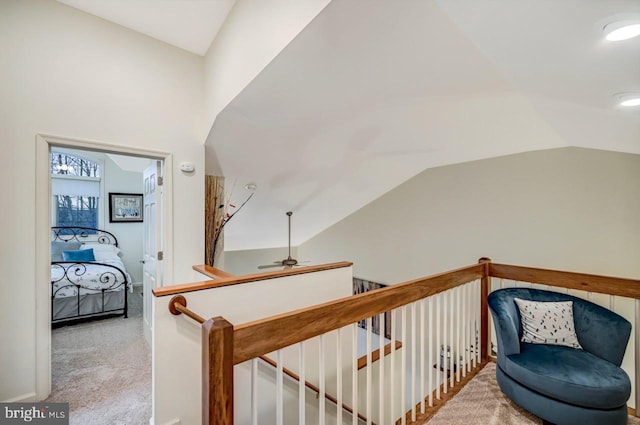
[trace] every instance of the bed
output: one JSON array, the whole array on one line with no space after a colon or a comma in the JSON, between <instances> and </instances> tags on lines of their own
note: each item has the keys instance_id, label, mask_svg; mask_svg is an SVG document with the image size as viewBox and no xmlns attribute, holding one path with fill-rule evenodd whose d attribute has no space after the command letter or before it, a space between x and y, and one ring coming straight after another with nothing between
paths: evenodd
<instances>
[{"instance_id":1,"label":"bed","mask_svg":"<svg viewBox=\"0 0 640 425\"><path fill-rule=\"evenodd\" d=\"M131 280L119 255L118 240L112 233L99 229L83 227L51 227L51 278L52 322L54 326L82 320L92 319L115 315L121 315L127 319L128 293L133 291Z\"/></svg>"}]
</instances>

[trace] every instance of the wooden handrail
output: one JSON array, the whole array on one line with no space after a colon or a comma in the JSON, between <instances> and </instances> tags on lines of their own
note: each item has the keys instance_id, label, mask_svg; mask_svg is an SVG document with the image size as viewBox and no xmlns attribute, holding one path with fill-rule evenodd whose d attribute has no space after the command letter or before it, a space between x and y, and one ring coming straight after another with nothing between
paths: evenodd
<instances>
[{"instance_id":1,"label":"wooden handrail","mask_svg":"<svg viewBox=\"0 0 640 425\"><path fill-rule=\"evenodd\" d=\"M234 364L238 364L259 356L343 327L372 316L379 314L484 277L485 264L477 264L471 266L440 274L399 284L326 303L247 323L236 326L234 332Z\"/></svg>"},{"instance_id":2,"label":"wooden handrail","mask_svg":"<svg viewBox=\"0 0 640 425\"><path fill-rule=\"evenodd\" d=\"M207 265L195 265L191 268L196 271L213 279L219 279L235 277L235 275L229 273L217 268Z\"/></svg>"},{"instance_id":3,"label":"wooden handrail","mask_svg":"<svg viewBox=\"0 0 640 425\"><path fill-rule=\"evenodd\" d=\"M211 356L221 337L219 335L215 341L211 340L209 335L214 327L214 323L218 328L222 327L226 329L229 325L233 332L233 326L228 322L220 317L215 318L208 321L187 308L187 303L185 297L177 295L173 297L169 303L169 309L171 313L175 315L184 314L203 325L203 339L202 343L203 351L203 394L211 394L209 386L213 379L206 380L208 375L205 371L210 370L209 366L211 362L205 364L205 358ZM287 375L291 378L299 382L301 378L296 373L283 366L283 373ZM277 363L266 356L258 356L261 360L270 365L277 368ZM305 386L319 395L321 390L316 386L305 380ZM325 392L325 398L337 405L338 405L338 399L331 395ZM342 402L342 408L353 415L353 409ZM359 413L358 418L367 423L367 418ZM385 356L390 350L390 343L385 349ZM400 342L396 340L396 350L401 346ZM211 413L208 408L205 415L210 415ZM227 353L231 360L232 354ZM358 369L360 369L360 362L358 362ZM228 338L225 343L229 344ZM210 422L209 423L214 424L217 422ZM205 404L210 407L208 402ZM205 413L203 413L203 422L204 418ZM379 350L377 350L378 355L379 357Z\"/></svg>"},{"instance_id":4,"label":"wooden handrail","mask_svg":"<svg viewBox=\"0 0 640 425\"><path fill-rule=\"evenodd\" d=\"M491 263L489 258L482 258L478 264L463 268L318 305L247 323L234 327L222 318L211 319L203 324L203 343L207 334L208 348L203 348L203 365L208 367L203 385L203 396L209 399L203 407L203 423L233 425L233 365L258 357L274 367L276 362L263 355L291 345L344 327L366 318L374 316L448 290L469 282L480 279L480 333L481 367L487 362L489 345L488 311L486 301L491 285L490 277L501 278L640 299L640 280L618 278ZM224 278L219 280L175 287L156 293L156 297L175 293L178 289L182 292L297 274L303 269L286 272L263 273L235 278ZM202 318L189 310L179 297L174 297L169 306L178 314L182 313L201 323ZM282 372L299 382L300 376L284 367ZM305 382L305 386L319 394L320 390L315 385ZM331 268L351 266L351 263L334 263ZM337 405L337 398L325 393L326 398ZM430 415L440 406L434 406ZM367 420L359 414L360 419ZM471 379L470 373L466 380Z\"/></svg>"},{"instance_id":5,"label":"wooden handrail","mask_svg":"<svg viewBox=\"0 0 640 425\"><path fill-rule=\"evenodd\" d=\"M187 302L184 296L176 295L170 301L168 306L169 310L173 315L177 315L184 314L194 320L201 324L203 324L206 320L191 310L187 308Z\"/></svg>"},{"instance_id":6,"label":"wooden handrail","mask_svg":"<svg viewBox=\"0 0 640 425\"><path fill-rule=\"evenodd\" d=\"M543 284L565 288L625 297L640 299L640 280L613 277L544 269L501 264L489 262L488 265L488 274L493 277L525 282Z\"/></svg>"},{"instance_id":7,"label":"wooden handrail","mask_svg":"<svg viewBox=\"0 0 640 425\"><path fill-rule=\"evenodd\" d=\"M228 277L212 280L197 282L154 288L152 292L154 296L159 297L220 287L245 283L297 275L346 267L350 267L354 264L350 262L338 262L314 266L308 266L297 268L252 274L248 275Z\"/></svg>"},{"instance_id":8,"label":"wooden handrail","mask_svg":"<svg viewBox=\"0 0 640 425\"><path fill-rule=\"evenodd\" d=\"M212 352L219 348L220 340L224 339L227 346L232 345L229 341L229 335L224 335L218 334L212 337L214 328L225 328L224 330L228 332L228 328L231 327L231 338L233 335L233 326L228 322L220 317L215 318L208 321L186 307L187 303L183 296L177 295L170 300L169 307L170 312L175 315L184 314L199 323L203 325L203 338L202 342L203 356L203 424L217 424L220 418L212 419L213 412L221 409L217 407L213 407L209 400L215 398L210 390L210 386L213 381L223 379L220 377L216 378L212 377L212 368L210 365L215 362L207 359L215 353ZM283 373L295 380L299 382L301 377L287 368L283 367ZM316 386L305 380L305 386L319 395L321 390ZM260 359L272 366L277 368L277 363L266 356L259 356ZM325 393L325 398L337 405L339 400L330 394ZM353 415L353 409L342 402L342 408ZM359 413L358 418L362 421L367 422L367 418ZM390 350L390 343L385 349L385 356ZM400 342L396 340L396 350L401 346ZM232 359L232 354L227 353L228 358ZM218 363L222 361L221 359L216 359ZM357 369L361 368L359 361ZM222 405L227 406L227 401ZM379 350L375 354L379 355ZM376 425L373 421L371 425ZM207 369L210 373L206 373ZM204 421L208 419L208 423Z\"/></svg>"},{"instance_id":9,"label":"wooden handrail","mask_svg":"<svg viewBox=\"0 0 640 425\"><path fill-rule=\"evenodd\" d=\"M283 373L296 381L300 382L300 377L294 372L287 368L283 367ZM305 380L304 385L318 395L320 394L320 388L313 384ZM261 360L275 368L277 368L277 363L273 360L265 356L258 356ZM337 398L325 392L325 398L327 399L336 405L338 405L338 401ZM353 415L353 409L349 406L343 403L341 407L352 415ZM362 421L366 423L367 422L367 418L358 412L358 418ZM372 425L376 425L374 422Z\"/></svg>"}]
</instances>

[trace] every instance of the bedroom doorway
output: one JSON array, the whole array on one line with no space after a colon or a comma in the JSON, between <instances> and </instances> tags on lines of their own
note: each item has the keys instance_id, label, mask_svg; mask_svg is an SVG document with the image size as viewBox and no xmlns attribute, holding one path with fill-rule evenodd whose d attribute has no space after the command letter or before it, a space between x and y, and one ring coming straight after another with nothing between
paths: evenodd
<instances>
[{"instance_id":1,"label":"bedroom doorway","mask_svg":"<svg viewBox=\"0 0 640 425\"><path fill-rule=\"evenodd\" d=\"M87 152L133 160L145 159L147 164L154 164L156 172L154 177L170 183L172 158L171 154L116 146L95 142L61 138L52 136L37 135L37 173L36 178L37 208L36 212L37 240L36 271L38 282L48 283L37 292L36 307L38 314L36 324L38 350L36 368L37 398L43 399L51 392L51 363L52 357L51 336L52 306L50 280L50 240L55 204L52 200L50 166L51 168L51 151L57 149ZM159 187L156 183L155 201L146 212L153 215L154 224L146 229L138 241L139 253L128 259L129 264L136 264L140 271L136 273L135 281L143 285L136 288L138 295L144 294L140 303L140 319L144 326L144 339L150 338L152 322L149 300L153 286L162 286L162 275L168 272L167 268L169 252L164 248L166 240L170 240L170 226L164 226L170 219L167 199L171 199L170 186ZM140 172L140 190L133 191L129 190L103 188L100 195L102 218L100 222L103 227L117 226L117 223L110 223L109 192L132 192L143 194L145 182ZM152 268L145 267L147 262L144 248L154 247L155 262ZM133 227L126 228L127 224L120 224L119 232L125 240ZM142 282L147 282L146 288ZM141 226L145 223L142 219Z\"/></svg>"},{"instance_id":2,"label":"bedroom doorway","mask_svg":"<svg viewBox=\"0 0 640 425\"><path fill-rule=\"evenodd\" d=\"M151 340L151 290L162 284L162 239L161 218L163 188L162 183L163 164L160 160L111 153L51 146L51 184L52 262L68 261L60 254L76 254L92 250L92 259L107 266L85 263L82 275L70 269L71 264L56 263L52 271L62 279L53 286L52 321L54 326L67 324L73 321L120 313L126 317L129 311L137 307L143 308L144 336L149 344ZM137 289L136 295L127 291L122 295L125 284ZM107 289L102 298L96 289ZM100 288L94 288L93 282L103 282ZM137 302L140 294L144 295L144 303ZM78 291L73 284L82 286Z\"/></svg>"}]
</instances>

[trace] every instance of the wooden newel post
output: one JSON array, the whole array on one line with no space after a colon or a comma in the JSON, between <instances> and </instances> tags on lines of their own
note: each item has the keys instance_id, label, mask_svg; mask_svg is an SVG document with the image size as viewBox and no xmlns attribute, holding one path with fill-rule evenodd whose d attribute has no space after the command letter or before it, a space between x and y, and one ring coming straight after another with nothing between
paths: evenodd
<instances>
[{"instance_id":1,"label":"wooden newel post","mask_svg":"<svg viewBox=\"0 0 640 425\"><path fill-rule=\"evenodd\" d=\"M203 367L202 392L203 425L233 425L234 416L233 411L234 397L233 380L233 325L220 316L205 321L202 325L202 363Z\"/></svg>"},{"instance_id":2,"label":"wooden newel post","mask_svg":"<svg viewBox=\"0 0 640 425\"><path fill-rule=\"evenodd\" d=\"M484 275L481 280L480 307L481 314L480 345L481 350L480 352L482 361L487 361L489 356L490 339L489 326L489 314L487 302L487 299L491 285L491 279L489 274L489 270L491 259L486 257L479 258L479 263L486 265L485 266L484 271Z\"/></svg>"}]
</instances>

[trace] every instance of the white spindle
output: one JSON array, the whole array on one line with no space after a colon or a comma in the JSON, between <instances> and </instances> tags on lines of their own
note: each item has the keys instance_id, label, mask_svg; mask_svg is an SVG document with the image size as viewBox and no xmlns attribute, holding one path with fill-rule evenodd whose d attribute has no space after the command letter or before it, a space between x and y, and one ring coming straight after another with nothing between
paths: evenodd
<instances>
[{"instance_id":1,"label":"white spindle","mask_svg":"<svg viewBox=\"0 0 640 425\"><path fill-rule=\"evenodd\" d=\"M470 350L469 369L470 372L475 366L475 354L476 350L475 343L475 326L474 322L475 318L475 312L473 307L475 302L475 281L470 283L469 291L468 308L469 313L468 317L469 337Z\"/></svg>"},{"instance_id":2,"label":"white spindle","mask_svg":"<svg viewBox=\"0 0 640 425\"><path fill-rule=\"evenodd\" d=\"M447 366L447 358L448 324L448 291L442 292L443 312L442 314L443 318L443 338L442 351L443 353L441 362L443 387L443 392L446 394L448 391Z\"/></svg>"},{"instance_id":3,"label":"white spindle","mask_svg":"<svg viewBox=\"0 0 640 425\"><path fill-rule=\"evenodd\" d=\"M467 283L461 287L461 295L462 299L461 304L462 304L460 313L461 317L462 329L462 337L461 335L462 343L462 348L461 356L462 354L462 359L460 367L462 370L462 377L466 377L468 343L467 334L467 324L466 320L467 310L467 293L466 289L467 287Z\"/></svg>"},{"instance_id":4,"label":"white spindle","mask_svg":"<svg viewBox=\"0 0 640 425\"><path fill-rule=\"evenodd\" d=\"M411 414L412 422L416 422L416 389L417 351L416 353L417 345L417 337L416 328L417 324L416 319L416 302L411 303Z\"/></svg>"},{"instance_id":5,"label":"white spindle","mask_svg":"<svg viewBox=\"0 0 640 425\"><path fill-rule=\"evenodd\" d=\"M396 350L392 348L390 356L390 391L391 397L390 410L390 414L392 421L394 421L395 415L395 384L396 380L395 371L395 364ZM391 342L395 345L396 338L396 334L397 318L396 309L391 311ZM404 346L403 349L404 352Z\"/></svg>"},{"instance_id":6,"label":"white spindle","mask_svg":"<svg viewBox=\"0 0 640 425\"><path fill-rule=\"evenodd\" d=\"M336 359L336 385L337 409L336 414L337 419L336 421L337 425L342 425L342 411L343 399L342 376L342 328L337 330Z\"/></svg>"},{"instance_id":7,"label":"white spindle","mask_svg":"<svg viewBox=\"0 0 640 425\"><path fill-rule=\"evenodd\" d=\"M449 340L451 341L450 344L449 360L448 360L450 380L450 387L453 387L455 383L455 376L454 369L455 361L454 351L455 345L454 320L456 312L454 306L454 301L455 295L454 290L448 290L449 295L450 311L450 318L449 322L450 328Z\"/></svg>"},{"instance_id":8,"label":"white spindle","mask_svg":"<svg viewBox=\"0 0 640 425\"><path fill-rule=\"evenodd\" d=\"M252 425L258 425L258 358L251 359L251 421Z\"/></svg>"},{"instance_id":9,"label":"white spindle","mask_svg":"<svg viewBox=\"0 0 640 425\"><path fill-rule=\"evenodd\" d=\"M277 406L276 411L276 421L277 425L283 425L283 385L284 381L283 366L283 353L281 349L277 351L277 364L276 387L276 402Z\"/></svg>"},{"instance_id":10,"label":"white spindle","mask_svg":"<svg viewBox=\"0 0 640 425\"><path fill-rule=\"evenodd\" d=\"M451 360L451 363L457 365L455 366L456 374L456 381L460 383L460 333L461 335L460 328L462 327L462 323L460 319L460 292L462 288L457 285L454 291L456 302L456 341L455 362Z\"/></svg>"},{"instance_id":11,"label":"white spindle","mask_svg":"<svg viewBox=\"0 0 640 425\"><path fill-rule=\"evenodd\" d=\"M384 391L385 379L384 369L385 341L385 313L381 313L379 316L379 386L379 421L382 425L384 422L384 408L385 402ZM390 349L394 350L393 340L390 345Z\"/></svg>"},{"instance_id":12,"label":"white spindle","mask_svg":"<svg viewBox=\"0 0 640 425\"><path fill-rule=\"evenodd\" d=\"M407 366L406 364L407 348L404 348L401 358L401 424L404 425L406 424L406 416L404 413L406 410L406 384ZM407 339L406 318L407 314L406 310L407 306L406 305L401 308L402 319L401 330L401 338L403 347L407 347Z\"/></svg>"},{"instance_id":13,"label":"white spindle","mask_svg":"<svg viewBox=\"0 0 640 425\"><path fill-rule=\"evenodd\" d=\"M429 394L429 406L432 407L433 405L433 387L432 389L433 381L433 319L433 304L434 296L428 297L428 342L429 346L428 351L428 362L427 367L429 372L428 374L429 378L428 382L429 382L428 388Z\"/></svg>"},{"instance_id":14,"label":"white spindle","mask_svg":"<svg viewBox=\"0 0 640 425\"><path fill-rule=\"evenodd\" d=\"M367 425L371 425L372 417L371 413L372 411L372 367L373 369L372 360L372 317L368 317L366 320L366 379L366 411Z\"/></svg>"},{"instance_id":15,"label":"white spindle","mask_svg":"<svg viewBox=\"0 0 640 425\"><path fill-rule=\"evenodd\" d=\"M319 336L319 399L319 425L325 425L325 397L326 391L325 384L325 354L324 333Z\"/></svg>"},{"instance_id":16,"label":"white spindle","mask_svg":"<svg viewBox=\"0 0 640 425\"><path fill-rule=\"evenodd\" d=\"M470 370L471 354L472 346L471 348L470 337L469 318L471 314L469 310L470 307L469 302L470 295L469 290L470 285L468 282L464 287L464 324L465 336L464 340L465 350L464 357L465 355L465 366L464 371L465 375Z\"/></svg>"},{"instance_id":17,"label":"white spindle","mask_svg":"<svg viewBox=\"0 0 640 425\"><path fill-rule=\"evenodd\" d=\"M353 403L352 425L358 425L358 360L359 356L358 349L358 324L357 322L352 325L352 405Z\"/></svg>"},{"instance_id":18,"label":"white spindle","mask_svg":"<svg viewBox=\"0 0 640 425\"><path fill-rule=\"evenodd\" d=\"M477 280L476 283L477 288L475 300L474 302L476 311L476 364L479 364L481 360L480 355L481 357L480 324L481 320L480 315L481 314L480 309L480 301L481 285L479 280Z\"/></svg>"},{"instance_id":19,"label":"white spindle","mask_svg":"<svg viewBox=\"0 0 640 425\"><path fill-rule=\"evenodd\" d=\"M441 293L434 296L435 307L436 347L436 374L436 398L439 399L441 398L440 391L440 370L439 372L440 363L441 341L440 337L441 333L441 308L440 310Z\"/></svg>"},{"instance_id":20,"label":"white spindle","mask_svg":"<svg viewBox=\"0 0 640 425\"><path fill-rule=\"evenodd\" d=\"M473 348L472 353L472 369L475 369L476 365L476 361L478 349L476 342L476 317L475 306L477 297L476 294L476 282L474 281L472 285L470 300L470 323L471 343Z\"/></svg>"},{"instance_id":21,"label":"white spindle","mask_svg":"<svg viewBox=\"0 0 640 425\"><path fill-rule=\"evenodd\" d=\"M305 371L305 341L299 342L299 379L298 383L299 411L299 418L298 423L301 425L305 425L305 417L306 393L305 384L306 380Z\"/></svg>"},{"instance_id":22,"label":"white spindle","mask_svg":"<svg viewBox=\"0 0 640 425\"><path fill-rule=\"evenodd\" d=\"M421 414L425 414L425 399L426 395L425 382L425 354L426 332L426 325L425 306L428 300L424 299L420 303L420 324L421 328L420 347L420 382Z\"/></svg>"}]
</instances>

